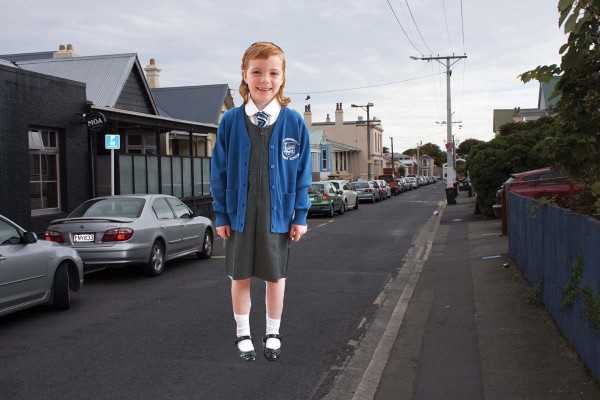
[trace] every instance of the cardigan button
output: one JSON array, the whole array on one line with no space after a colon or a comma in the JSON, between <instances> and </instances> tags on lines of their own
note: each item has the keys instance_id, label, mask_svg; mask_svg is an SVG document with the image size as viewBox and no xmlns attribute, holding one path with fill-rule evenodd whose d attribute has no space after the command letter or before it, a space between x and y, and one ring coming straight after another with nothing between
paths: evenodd
<instances>
[{"instance_id":1,"label":"cardigan button","mask_svg":"<svg viewBox=\"0 0 600 400\"><path fill-rule=\"evenodd\" d=\"M270 168L273 169L274 169L274 165L271 165Z\"/></svg>"},{"instance_id":2,"label":"cardigan button","mask_svg":"<svg viewBox=\"0 0 600 400\"><path fill-rule=\"evenodd\" d=\"M275 185L272 185L271 188L274 189L275 189Z\"/></svg>"}]
</instances>

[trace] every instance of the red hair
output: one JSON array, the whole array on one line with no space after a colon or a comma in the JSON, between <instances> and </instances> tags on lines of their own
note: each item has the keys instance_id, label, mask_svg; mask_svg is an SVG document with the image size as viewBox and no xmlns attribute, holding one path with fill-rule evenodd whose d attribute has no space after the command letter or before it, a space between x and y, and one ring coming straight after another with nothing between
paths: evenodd
<instances>
[{"instance_id":1,"label":"red hair","mask_svg":"<svg viewBox=\"0 0 600 400\"><path fill-rule=\"evenodd\" d=\"M284 54L280 47L270 42L255 42L244 53L241 66L242 80L239 87L239 91L245 103L247 103L249 98L250 92L248 85L244 80L244 75L250 61L256 59L260 59L265 60L272 56L278 56L282 58L283 81L279 90L275 97L281 106L285 106L291 102L290 98L284 96L283 91L285 84L285 59Z\"/></svg>"}]
</instances>

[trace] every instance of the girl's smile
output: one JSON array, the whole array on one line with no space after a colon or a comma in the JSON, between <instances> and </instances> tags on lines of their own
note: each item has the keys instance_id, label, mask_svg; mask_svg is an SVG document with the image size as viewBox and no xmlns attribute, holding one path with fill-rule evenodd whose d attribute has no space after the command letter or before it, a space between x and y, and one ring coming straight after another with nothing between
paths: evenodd
<instances>
[{"instance_id":1,"label":"girl's smile","mask_svg":"<svg viewBox=\"0 0 600 400\"><path fill-rule=\"evenodd\" d=\"M279 56L271 56L266 59L253 59L249 61L247 70L244 71L243 78L249 89L251 98L259 110L264 109L273 99L279 91L284 81L283 66L283 59Z\"/></svg>"}]
</instances>

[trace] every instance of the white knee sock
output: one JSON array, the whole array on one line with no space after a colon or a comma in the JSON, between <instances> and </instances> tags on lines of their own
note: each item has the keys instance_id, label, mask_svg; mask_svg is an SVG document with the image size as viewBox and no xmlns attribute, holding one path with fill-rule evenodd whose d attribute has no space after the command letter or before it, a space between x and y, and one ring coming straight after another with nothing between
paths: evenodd
<instances>
[{"instance_id":1,"label":"white knee sock","mask_svg":"<svg viewBox=\"0 0 600 400\"><path fill-rule=\"evenodd\" d=\"M281 321L280 319L277 320L269 318L268 314L266 317L266 334L279 334L279 329ZM265 346L271 349L279 349L281 345L281 340L274 338L268 338L265 344Z\"/></svg>"},{"instance_id":2,"label":"white knee sock","mask_svg":"<svg viewBox=\"0 0 600 400\"><path fill-rule=\"evenodd\" d=\"M236 322L237 327L236 331L237 337L244 336L250 336L250 331L249 314L241 315L234 314L234 318ZM255 350L251 340L243 340L237 344L240 351L248 351Z\"/></svg>"}]
</instances>

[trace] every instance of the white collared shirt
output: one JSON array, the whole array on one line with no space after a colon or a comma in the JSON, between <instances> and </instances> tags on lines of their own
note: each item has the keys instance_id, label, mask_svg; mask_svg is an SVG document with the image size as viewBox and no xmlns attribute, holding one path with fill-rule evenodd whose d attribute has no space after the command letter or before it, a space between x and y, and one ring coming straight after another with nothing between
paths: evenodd
<instances>
[{"instance_id":1,"label":"white collared shirt","mask_svg":"<svg viewBox=\"0 0 600 400\"><path fill-rule=\"evenodd\" d=\"M275 123L281 110L281 106L275 97L263 110L259 110L256 106L251 97L250 96L244 108L245 112L248 116L253 124L258 125L258 120L256 114L258 111L262 111L268 114L267 122L266 125L271 125Z\"/></svg>"}]
</instances>

